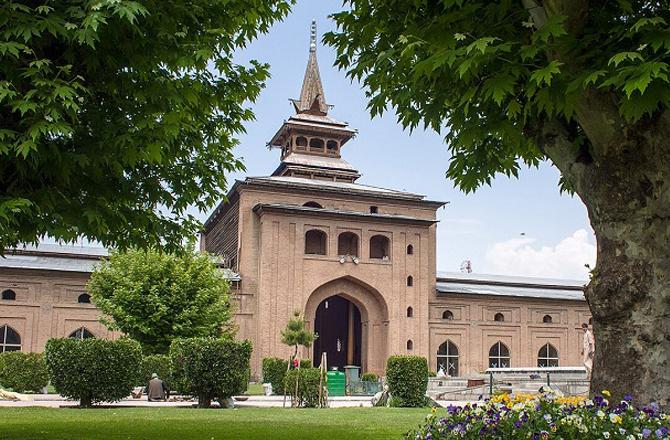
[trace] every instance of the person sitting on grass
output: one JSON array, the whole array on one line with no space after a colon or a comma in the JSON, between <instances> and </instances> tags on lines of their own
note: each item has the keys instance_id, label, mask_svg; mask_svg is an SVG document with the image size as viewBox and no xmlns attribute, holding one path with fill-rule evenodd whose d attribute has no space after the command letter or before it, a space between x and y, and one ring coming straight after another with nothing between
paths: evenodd
<instances>
[{"instance_id":1,"label":"person sitting on grass","mask_svg":"<svg viewBox=\"0 0 670 440\"><path fill-rule=\"evenodd\" d=\"M147 389L147 395L148 401L166 401L169 397L169 390L167 386L163 380L159 379L157 373L153 373Z\"/></svg>"}]
</instances>

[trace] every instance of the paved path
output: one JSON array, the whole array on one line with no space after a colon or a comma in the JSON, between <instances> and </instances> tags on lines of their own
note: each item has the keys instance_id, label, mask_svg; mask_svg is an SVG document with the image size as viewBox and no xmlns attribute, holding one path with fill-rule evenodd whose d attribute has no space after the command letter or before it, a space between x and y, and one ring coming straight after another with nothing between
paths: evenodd
<instances>
[{"instance_id":1,"label":"paved path","mask_svg":"<svg viewBox=\"0 0 670 440\"><path fill-rule=\"evenodd\" d=\"M14 401L0 400L0 407L29 407L33 406L57 408L77 406L77 402L65 400L62 396L54 394L37 394L35 395L26 395L31 400L21 401ZM101 406L120 407L192 407L196 401L160 402L148 402L146 398L138 399L129 398L112 404L104 404ZM282 407L284 400L283 396L250 396L247 400L235 402L236 407ZM342 397L332 397L329 402L331 408L348 407L371 407L371 397L365 396L346 396ZM438 401L441 406L445 407L449 405L463 405L468 402ZM290 407L290 402L287 398L286 406Z\"/></svg>"}]
</instances>

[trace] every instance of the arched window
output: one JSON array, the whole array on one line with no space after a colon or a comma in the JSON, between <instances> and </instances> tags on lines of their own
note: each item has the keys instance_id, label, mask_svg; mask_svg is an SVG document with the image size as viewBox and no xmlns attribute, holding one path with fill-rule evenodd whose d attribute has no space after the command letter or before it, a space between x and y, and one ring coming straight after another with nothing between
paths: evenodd
<instances>
[{"instance_id":1,"label":"arched window","mask_svg":"<svg viewBox=\"0 0 670 440\"><path fill-rule=\"evenodd\" d=\"M18 332L13 329L7 325L2 325L4 326L0 326L0 353L4 352L17 351L21 351L21 338Z\"/></svg>"},{"instance_id":2,"label":"arched window","mask_svg":"<svg viewBox=\"0 0 670 440\"><path fill-rule=\"evenodd\" d=\"M375 214L377 214L379 211L377 206L370 206L370 213Z\"/></svg>"},{"instance_id":3,"label":"arched window","mask_svg":"<svg viewBox=\"0 0 670 440\"><path fill-rule=\"evenodd\" d=\"M407 340L406 346L408 351L414 350L413 349L413 342L410 338L410 340Z\"/></svg>"},{"instance_id":4,"label":"arched window","mask_svg":"<svg viewBox=\"0 0 670 440\"><path fill-rule=\"evenodd\" d=\"M454 318L454 314L449 310L445 310L442 315L442 319L447 320L453 320Z\"/></svg>"},{"instance_id":5,"label":"arched window","mask_svg":"<svg viewBox=\"0 0 670 440\"><path fill-rule=\"evenodd\" d=\"M85 304L91 303L91 295L87 294L88 293L84 293L78 296L78 303Z\"/></svg>"},{"instance_id":6,"label":"arched window","mask_svg":"<svg viewBox=\"0 0 670 440\"><path fill-rule=\"evenodd\" d=\"M332 140L328 140L326 144L327 152L330 154L337 154L338 147L338 143L336 141Z\"/></svg>"},{"instance_id":7,"label":"arched window","mask_svg":"<svg viewBox=\"0 0 670 440\"><path fill-rule=\"evenodd\" d=\"M448 340L439 346L437 353L437 371L441 369L450 376L459 376L459 351L457 346L449 340Z\"/></svg>"},{"instance_id":8,"label":"arched window","mask_svg":"<svg viewBox=\"0 0 670 440\"><path fill-rule=\"evenodd\" d=\"M338 235L338 255L347 255L354 256L358 257L358 237L355 233L349 232L344 232Z\"/></svg>"},{"instance_id":9,"label":"arched window","mask_svg":"<svg viewBox=\"0 0 670 440\"><path fill-rule=\"evenodd\" d=\"M545 315L543 318L543 323L552 323L553 321L553 319L551 315Z\"/></svg>"},{"instance_id":10,"label":"arched window","mask_svg":"<svg viewBox=\"0 0 670 440\"><path fill-rule=\"evenodd\" d=\"M304 207L318 208L321 209L324 207L318 203L314 201L309 201L303 204Z\"/></svg>"},{"instance_id":11,"label":"arched window","mask_svg":"<svg viewBox=\"0 0 670 440\"><path fill-rule=\"evenodd\" d=\"M89 330L84 327L82 327L72 332L69 336L69 338L79 339L83 340L84 339L94 339L95 337Z\"/></svg>"},{"instance_id":12,"label":"arched window","mask_svg":"<svg viewBox=\"0 0 670 440\"><path fill-rule=\"evenodd\" d=\"M320 255L326 255L326 250L327 236L325 232L317 229L313 229L306 232L305 237L305 254Z\"/></svg>"},{"instance_id":13,"label":"arched window","mask_svg":"<svg viewBox=\"0 0 670 440\"><path fill-rule=\"evenodd\" d=\"M2 291L1 298L4 300L15 300L16 298L16 294L13 290L9 289Z\"/></svg>"},{"instance_id":14,"label":"arched window","mask_svg":"<svg viewBox=\"0 0 670 440\"><path fill-rule=\"evenodd\" d=\"M412 287L413 285L413 278L411 275L407 277L407 285L408 287Z\"/></svg>"},{"instance_id":15,"label":"arched window","mask_svg":"<svg viewBox=\"0 0 670 440\"><path fill-rule=\"evenodd\" d=\"M407 308L407 317L413 317L413 309L411 306Z\"/></svg>"},{"instance_id":16,"label":"arched window","mask_svg":"<svg viewBox=\"0 0 670 440\"><path fill-rule=\"evenodd\" d=\"M559 367L559 358L557 349L549 343L547 343L541 347L538 353L538 362L537 364L539 368L546 367Z\"/></svg>"},{"instance_id":17,"label":"arched window","mask_svg":"<svg viewBox=\"0 0 670 440\"><path fill-rule=\"evenodd\" d=\"M508 347L504 344L502 342L498 341L490 348L489 353L489 366L492 368L507 368L511 366L510 357L510 353Z\"/></svg>"},{"instance_id":18,"label":"arched window","mask_svg":"<svg viewBox=\"0 0 670 440\"><path fill-rule=\"evenodd\" d=\"M409 255L413 255L413 245L411 244L410 243L407 247L407 254Z\"/></svg>"},{"instance_id":19,"label":"arched window","mask_svg":"<svg viewBox=\"0 0 670 440\"><path fill-rule=\"evenodd\" d=\"M370 259L381 259L388 260L390 247L389 245L390 241L386 236L382 235L376 235L370 238Z\"/></svg>"},{"instance_id":20,"label":"arched window","mask_svg":"<svg viewBox=\"0 0 670 440\"><path fill-rule=\"evenodd\" d=\"M504 322L505 319L503 314L501 313L496 313L494 316L494 321L499 322Z\"/></svg>"},{"instance_id":21,"label":"arched window","mask_svg":"<svg viewBox=\"0 0 670 440\"><path fill-rule=\"evenodd\" d=\"M313 138L309 140L310 151L323 151L324 149L324 142L322 139L318 138Z\"/></svg>"},{"instance_id":22,"label":"arched window","mask_svg":"<svg viewBox=\"0 0 670 440\"><path fill-rule=\"evenodd\" d=\"M308 143L307 138L302 136L298 136L295 142L297 149L298 149L304 150Z\"/></svg>"}]
</instances>

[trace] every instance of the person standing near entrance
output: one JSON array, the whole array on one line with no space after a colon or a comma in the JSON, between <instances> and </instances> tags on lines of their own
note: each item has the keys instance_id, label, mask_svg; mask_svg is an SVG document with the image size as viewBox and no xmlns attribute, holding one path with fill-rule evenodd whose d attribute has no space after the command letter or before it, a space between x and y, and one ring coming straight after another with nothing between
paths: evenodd
<instances>
[{"instance_id":1,"label":"person standing near entrance","mask_svg":"<svg viewBox=\"0 0 670 440\"><path fill-rule=\"evenodd\" d=\"M587 372L587 377L590 381L593 367L593 361L595 350L594 339L592 334L587 323L583 323L582 328L584 333L582 353L583 357L583 363L586 368Z\"/></svg>"}]
</instances>

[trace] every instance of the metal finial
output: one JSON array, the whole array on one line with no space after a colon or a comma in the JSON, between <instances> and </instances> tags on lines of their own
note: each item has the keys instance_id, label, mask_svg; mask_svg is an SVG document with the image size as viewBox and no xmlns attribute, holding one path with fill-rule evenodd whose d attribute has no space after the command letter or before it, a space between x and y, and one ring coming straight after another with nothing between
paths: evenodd
<instances>
[{"instance_id":1,"label":"metal finial","mask_svg":"<svg viewBox=\"0 0 670 440\"><path fill-rule=\"evenodd\" d=\"M311 26L310 39L310 52L315 52L316 50L317 42L316 44L317 35L316 24L316 20L314 19L313 18Z\"/></svg>"}]
</instances>

